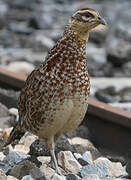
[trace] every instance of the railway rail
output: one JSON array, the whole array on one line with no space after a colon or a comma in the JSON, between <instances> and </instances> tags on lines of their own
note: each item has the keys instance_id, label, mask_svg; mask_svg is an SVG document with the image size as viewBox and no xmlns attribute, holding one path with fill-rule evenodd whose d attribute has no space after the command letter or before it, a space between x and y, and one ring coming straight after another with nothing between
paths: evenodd
<instances>
[{"instance_id":1,"label":"railway rail","mask_svg":"<svg viewBox=\"0 0 131 180\"><path fill-rule=\"evenodd\" d=\"M89 106L88 113L94 116L94 115L98 117L107 120L105 121L110 121L114 123L119 124L126 127L131 128L131 112L128 112L124 110L118 108L112 107L112 106L94 99L92 98L90 98L89 101ZM17 73L11 72L3 68L0 68L0 84L9 88L12 88L16 90L20 90L23 86L26 79L26 77L21 75Z\"/></svg>"},{"instance_id":2,"label":"railway rail","mask_svg":"<svg viewBox=\"0 0 131 180\"><path fill-rule=\"evenodd\" d=\"M84 118L89 120L88 121L84 121L87 126L88 126L90 133L90 138L92 141L101 152L106 154L107 151L107 155L112 154L116 154L117 156L121 156L125 158L127 161L130 160L131 156L131 151L130 153L131 147L131 112L128 112L124 110L117 108L94 99L90 98L89 101L89 105L88 112ZM16 90L20 90L23 86L26 79L27 78L19 74L5 70L4 68L0 68L0 85L1 87L10 88Z\"/></svg>"}]
</instances>

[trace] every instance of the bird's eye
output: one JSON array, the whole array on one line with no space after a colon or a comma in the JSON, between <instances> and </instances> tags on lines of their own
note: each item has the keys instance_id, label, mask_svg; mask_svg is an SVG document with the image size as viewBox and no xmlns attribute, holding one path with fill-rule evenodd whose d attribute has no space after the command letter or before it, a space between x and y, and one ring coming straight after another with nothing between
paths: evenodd
<instances>
[{"instance_id":1,"label":"bird's eye","mask_svg":"<svg viewBox=\"0 0 131 180\"><path fill-rule=\"evenodd\" d=\"M87 18L92 17L92 14L88 12L83 12L85 13L81 14Z\"/></svg>"}]
</instances>

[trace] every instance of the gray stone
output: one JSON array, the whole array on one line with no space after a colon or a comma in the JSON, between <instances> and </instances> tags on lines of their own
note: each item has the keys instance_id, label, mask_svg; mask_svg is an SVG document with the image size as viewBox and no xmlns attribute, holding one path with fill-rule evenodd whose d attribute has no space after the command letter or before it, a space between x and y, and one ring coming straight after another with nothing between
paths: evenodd
<instances>
[{"instance_id":1,"label":"gray stone","mask_svg":"<svg viewBox=\"0 0 131 180\"><path fill-rule=\"evenodd\" d=\"M14 33L20 34L23 35L29 35L33 33L34 29L30 27L29 28L26 24L20 23L19 24L17 23L13 22L9 24L9 30L13 32Z\"/></svg>"},{"instance_id":2,"label":"gray stone","mask_svg":"<svg viewBox=\"0 0 131 180\"><path fill-rule=\"evenodd\" d=\"M0 88L0 102L5 105L5 106L9 108L16 107L17 107L17 101L19 94L18 92L12 90L8 90Z\"/></svg>"},{"instance_id":3,"label":"gray stone","mask_svg":"<svg viewBox=\"0 0 131 180\"><path fill-rule=\"evenodd\" d=\"M9 152L9 154L5 157L3 161L5 162L9 162L10 165L13 166L26 159L30 157L30 155L28 155L22 152L12 151L13 152Z\"/></svg>"},{"instance_id":4,"label":"gray stone","mask_svg":"<svg viewBox=\"0 0 131 180\"><path fill-rule=\"evenodd\" d=\"M92 156L90 152L91 151L86 151L82 156L85 161L87 161L88 164L93 164L93 161Z\"/></svg>"},{"instance_id":5,"label":"gray stone","mask_svg":"<svg viewBox=\"0 0 131 180\"><path fill-rule=\"evenodd\" d=\"M36 11L38 12L34 12L32 15L32 16L29 21L29 26L36 29L50 29L52 27L53 23L54 19L53 21L53 15L54 14L50 13L50 16L48 12L45 13L41 11Z\"/></svg>"},{"instance_id":6,"label":"gray stone","mask_svg":"<svg viewBox=\"0 0 131 180\"><path fill-rule=\"evenodd\" d=\"M55 150L56 152L57 153L61 151L68 151L75 152L75 148L72 146L71 145L68 138L65 137L67 136L62 135L56 144Z\"/></svg>"},{"instance_id":7,"label":"gray stone","mask_svg":"<svg viewBox=\"0 0 131 180\"><path fill-rule=\"evenodd\" d=\"M112 177L109 177L105 178L104 179L102 178L101 180L130 180L126 178L118 178Z\"/></svg>"},{"instance_id":8,"label":"gray stone","mask_svg":"<svg viewBox=\"0 0 131 180\"><path fill-rule=\"evenodd\" d=\"M47 155L45 156L50 155L50 152L49 151L45 146L43 142L43 140L38 139L36 140L32 143L30 147L30 150L29 154L33 156L37 156L35 157L39 156L42 156Z\"/></svg>"},{"instance_id":9,"label":"gray stone","mask_svg":"<svg viewBox=\"0 0 131 180\"><path fill-rule=\"evenodd\" d=\"M12 121L12 118L9 116L5 117L1 117L0 120L0 126L2 129L7 128L10 126L10 121Z\"/></svg>"},{"instance_id":10,"label":"gray stone","mask_svg":"<svg viewBox=\"0 0 131 180\"><path fill-rule=\"evenodd\" d=\"M118 102L118 98L115 97L111 95L107 94L104 92L102 91L104 90L99 90L95 93L95 97L99 100L106 103L111 103Z\"/></svg>"},{"instance_id":11,"label":"gray stone","mask_svg":"<svg viewBox=\"0 0 131 180\"><path fill-rule=\"evenodd\" d=\"M106 59L106 53L104 48L98 48L95 44L91 43L88 43L87 48L88 63L91 63L88 61L92 61L96 63L97 64L98 63L100 65L105 64L107 62Z\"/></svg>"},{"instance_id":12,"label":"gray stone","mask_svg":"<svg viewBox=\"0 0 131 180\"><path fill-rule=\"evenodd\" d=\"M117 25L115 29L115 33L116 37L117 37L126 41L130 41L129 42L131 41L131 36L130 23L119 22L118 24L117 22ZM127 21L127 18L124 19Z\"/></svg>"},{"instance_id":13,"label":"gray stone","mask_svg":"<svg viewBox=\"0 0 131 180\"><path fill-rule=\"evenodd\" d=\"M82 179L78 176L74 174L68 174L66 177L67 180L80 180Z\"/></svg>"},{"instance_id":14,"label":"gray stone","mask_svg":"<svg viewBox=\"0 0 131 180\"><path fill-rule=\"evenodd\" d=\"M112 162L108 159L103 157L101 157L99 158L94 161L95 165L97 165L99 163L105 163L107 167L108 172L108 176L111 177L120 177L124 175L125 173L125 172L124 168L123 168L121 163L119 162Z\"/></svg>"},{"instance_id":15,"label":"gray stone","mask_svg":"<svg viewBox=\"0 0 131 180\"><path fill-rule=\"evenodd\" d=\"M4 152L0 152L0 161L3 161L6 156L2 153Z\"/></svg>"},{"instance_id":16,"label":"gray stone","mask_svg":"<svg viewBox=\"0 0 131 180\"><path fill-rule=\"evenodd\" d=\"M25 176L20 180L34 180L34 177L33 179L31 175L27 175Z\"/></svg>"},{"instance_id":17,"label":"gray stone","mask_svg":"<svg viewBox=\"0 0 131 180\"><path fill-rule=\"evenodd\" d=\"M118 92L118 93L121 98L121 100L119 101L124 102L131 102L131 85L129 85L129 86L122 89Z\"/></svg>"},{"instance_id":18,"label":"gray stone","mask_svg":"<svg viewBox=\"0 0 131 180\"><path fill-rule=\"evenodd\" d=\"M99 178L100 177L95 174L90 174L81 179L84 180L102 180Z\"/></svg>"},{"instance_id":19,"label":"gray stone","mask_svg":"<svg viewBox=\"0 0 131 180\"><path fill-rule=\"evenodd\" d=\"M131 47L130 43L127 42L122 40L116 40L115 43L111 43L111 46L110 44L111 48L110 46L107 53L107 58L108 62L110 62L116 67L122 67L123 64L129 61L130 61L131 51Z\"/></svg>"},{"instance_id":20,"label":"gray stone","mask_svg":"<svg viewBox=\"0 0 131 180\"><path fill-rule=\"evenodd\" d=\"M96 90L101 89L101 85L102 85L102 89L105 89L112 86L114 87L116 92L117 92L126 87L130 87L130 78L126 77L128 78L118 78L114 77L112 78L106 77L106 78L104 77L100 78L96 77L92 77L91 80L91 88L93 88L96 93Z\"/></svg>"},{"instance_id":21,"label":"gray stone","mask_svg":"<svg viewBox=\"0 0 131 180\"><path fill-rule=\"evenodd\" d=\"M38 139L32 143L30 147L30 151L29 154L37 156L41 156L45 155L46 156L50 156L50 153L48 149L46 148L44 143L43 140ZM75 152L75 148L72 146L71 145L68 139L63 135L58 141L56 144L55 149L56 154L61 151L63 150L64 151L68 150L72 152ZM28 144L27 145L28 147Z\"/></svg>"},{"instance_id":22,"label":"gray stone","mask_svg":"<svg viewBox=\"0 0 131 180\"><path fill-rule=\"evenodd\" d=\"M21 179L23 176L31 174L30 175L33 177L31 178L36 178L37 180L37 176L39 178L43 176L43 175L40 170L41 169L37 168L35 164L27 160L24 160L24 161L14 166L9 173L9 175L11 175L17 177L19 179Z\"/></svg>"},{"instance_id":23,"label":"gray stone","mask_svg":"<svg viewBox=\"0 0 131 180\"><path fill-rule=\"evenodd\" d=\"M5 117L9 116L9 112L6 106L1 103L0 104L0 119L1 117Z\"/></svg>"},{"instance_id":24,"label":"gray stone","mask_svg":"<svg viewBox=\"0 0 131 180\"><path fill-rule=\"evenodd\" d=\"M51 180L66 180L66 177L65 176L61 176L55 173L51 178Z\"/></svg>"},{"instance_id":25,"label":"gray stone","mask_svg":"<svg viewBox=\"0 0 131 180\"><path fill-rule=\"evenodd\" d=\"M122 68L125 75L125 76L130 77L131 77L131 62L126 62L128 63L123 64Z\"/></svg>"},{"instance_id":26,"label":"gray stone","mask_svg":"<svg viewBox=\"0 0 131 180\"><path fill-rule=\"evenodd\" d=\"M54 175L55 171L55 170L50 167L51 165L51 157L49 156L40 156L37 158L40 163L41 161L40 170L44 175L45 178L48 179L52 179L50 178Z\"/></svg>"},{"instance_id":27,"label":"gray stone","mask_svg":"<svg viewBox=\"0 0 131 180\"><path fill-rule=\"evenodd\" d=\"M43 61L45 59L46 55L47 54L43 52L39 53L41 52L38 53L33 51L34 44L33 40L29 38L27 42L27 38L26 38L23 43L24 43L23 48L15 49L14 47L14 49L9 51L9 53L7 52L5 52L5 55L9 57L7 58L11 60L10 61L8 60L9 62L7 64L10 62L15 61L19 62L18 61L30 62L32 64L37 65L41 63L41 61ZM5 61L4 59L3 61Z\"/></svg>"},{"instance_id":28,"label":"gray stone","mask_svg":"<svg viewBox=\"0 0 131 180\"><path fill-rule=\"evenodd\" d=\"M4 170L3 172L0 168L0 180L7 180L7 178L4 172Z\"/></svg>"},{"instance_id":29,"label":"gray stone","mask_svg":"<svg viewBox=\"0 0 131 180\"><path fill-rule=\"evenodd\" d=\"M35 37L33 41L36 43L33 43L33 48L35 52L46 52L53 47L54 43L54 41L48 37L46 37L42 34L37 34L33 36Z\"/></svg>"},{"instance_id":30,"label":"gray stone","mask_svg":"<svg viewBox=\"0 0 131 180\"><path fill-rule=\"evenodd\" d=\"M82 166L80 165L78 161L74 158L73 154L69 151L62 151L58 153L58 163L64 170L69 172L74 173L76 174Z\"/></svg>"},{"instance_id":31,"label":"gray stone","mask_svg":"<svg viewBox=\"0 0 131 180\"><path fill-rule=\"evenodd\" d=\"M84 177L90 174L95 174L99 176L99 178L104 178L108 176L108 166L105 164L107 163L99 162L98 163L94 165L90 164L92 165L83 166L80 171L80 175L83 177Z\"/></svg>"},{"instance_id":32,"label":"gray stone","mask_svg":"<svg viewBox=\"0 0 131 180\"><path fill-rule=\"evenodd\" d=\"M115 107L120 108L129 112L131 112L131 103L126 103L122 102L124 103L110 103L111 106Z\"/></svg>"},{"instance_id":33,"label":"gray stone","mask_svg":"<svg viewBox=\"0 0 131 180\"><path fill-rule=\"evenodd\" d=\"M67 137L71 139L74 137L78 137L83 138L83 139L88 138L89 132L87 127L83 125L80 125L78 128L71 132L66 134L66 138Z\"/></svg>"},{"instance_id":34,"label":"gray stone","mask_svg":"<svg viewBox=\"0 0 131 180\"><path fill-rule=\"evenodd\" d=\"M36 1L34 0L29 0L27 4L26 0L22 0L16 1L18 0L14 0L10 2L9 0L9 5L14 8L27 9L32 9L34 6Z\"/></svg>"},{"instance_id":35,"label":"gray stone","mask_svg":"<svg viewBox=\"0 0 131 180\"><path fill-rule=\"evenodd\" d=\"M34 168L30 170L30 175L35 179L45 179L45 176L44 171L40 171L42 170L37 167Z\"/></svg>"},{"instance_id":36,"label":"gray stone","mask_svg":"<svg viewBox=\"0 0 131 180\"><path fill-rule=\"evenodd\" d=\"M13 168L11 167L13 167L17 164L26 159L30 157L30 155L28 155L22 152L10 151L8 155L4 158L0 165L2 170L6 173L10 170Z\"/></svg>"},{"instance_id":37,"label":"gray stone","mask_svg":"<svg viewBox=\"0 0 131 180\"><path fill-rule=\"evenodd\" d=\"M74 156L81 165L84 166L88 164L88 162L83 159L81 154L77 153L74 153Z\"/></svg>"},{"instance_id":38,"label":"gray stone","mask_svg":"<svg viewBox=\"0 0 131 180\"><path fill-rule=\"evenodd\" d=\"M82 138L78 137L73 137L75 138L69 139L70 144L74 147L75 151L76 152L82 154L87 151L90 151L92 155L93 160L101 156L100 152L96 149L92 143L87 139Z\"/></svg>"}]
</instances>

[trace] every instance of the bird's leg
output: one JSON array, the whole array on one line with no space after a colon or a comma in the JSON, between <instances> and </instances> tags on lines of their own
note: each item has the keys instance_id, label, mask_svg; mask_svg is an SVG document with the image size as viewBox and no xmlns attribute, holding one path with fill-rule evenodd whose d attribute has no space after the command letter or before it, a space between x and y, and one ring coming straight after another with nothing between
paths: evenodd
<instances>
[{"instance_id":1,"label":"bird's leg","mask_svg":"<svg viewBox=\"0 0 131 180\"><path fill-rule=\"evenodd\" d=\"M56 173L60 174L61 176L61 173L59 169L58 165L55 154L54 149L51 149L50 151L51 155L51 159L53 162L55 167Z\"/></svg>"},{"instance_id":2,"label":"bird's leg","mask_svg":"<svg viewBox=\"0 0 131 180\"><path fill-rule=\"evenodd\" d=\"M56 173L60 174L61 176L61 173L59 169L55 154L55 150L54 152L55 146L54 137L55 136L51 137L45 140L46 146L50 151L51 157L51 164L53 162L54 167L56 171Z\"/></svg>"}]
</instances>

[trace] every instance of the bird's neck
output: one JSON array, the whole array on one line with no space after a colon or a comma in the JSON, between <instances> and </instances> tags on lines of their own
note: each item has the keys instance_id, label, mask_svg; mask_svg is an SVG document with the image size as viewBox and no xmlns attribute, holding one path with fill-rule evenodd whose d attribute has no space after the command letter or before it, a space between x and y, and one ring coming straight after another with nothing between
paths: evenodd
<instances>
[{"instance_id":1,"label":"bird's neck","mask_svg":"<svg viewBox=\"0 0 131 180\"><path fill-rule=\"evenodd\" d=\"M83 27L79 27L78 25L73 24L73 25L69 23L66 28L65 31L65 32L72 33L74 34L76 38L80 41L88 41L89 36L89 32L87 28Z\"/></svg>"}]
</instances>

